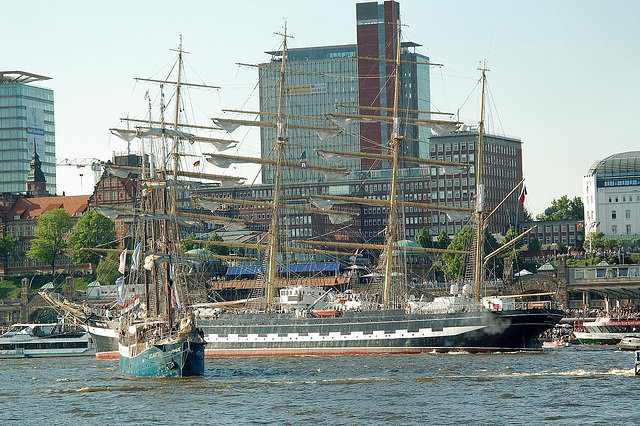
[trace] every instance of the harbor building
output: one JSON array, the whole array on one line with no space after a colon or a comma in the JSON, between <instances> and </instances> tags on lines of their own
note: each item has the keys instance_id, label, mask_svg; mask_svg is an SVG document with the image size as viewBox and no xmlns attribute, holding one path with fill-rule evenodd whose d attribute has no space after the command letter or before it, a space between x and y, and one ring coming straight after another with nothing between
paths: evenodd
<instances>
[{"instance_id":1,"label":"harbor building","mask_svg":"<svg viewBox=\"0 0 640 426\"><path fill-rule=\"evenodd\" d=\"M25 191L25 182L30 169L30 162L35 148L39 155L42 171L46 180L46 191L50 194L56 194L55 128L54 123L54 97L53 90L35 85L33 85L51 78L23 71L0 71L0 193L8 192L17 193Z\"/></svg>"},{"instance_id":2,"label":"harbor building","mask_svg":"<svg viewBox=\"0 0 640 426\"><path fill-rule=\"evenodd\" d=\"M51 196L46 190L46 182L37 148L34 147L26 179L22 184L26 191L16 192L5 192L0 195L0 216L2 223L0 230L0 236L11 235L15 236L16 242L0 265L0 276L19 276L36 271L47 272L51 271L50 266L39 260L28 258L26 255L34 238L38 220L43 214L53 210L62 208L69 214L74 224L88 208L89 195L69 196ZM56 262L56 272L86 271L92 267L88 265L71 265L70 257L65 252Z\"/></svg>"},{"instance_id":3,"label":"harbor building","mask_svg":"<svg viewBox=\"0 0 640 426\"><path fill-rule=\"evenodd\" d=\"M640 234L640 150L615 154L595 162L583 179L583 199L585 218L585 234L596 232L603 232L605 236L614 238L629 237L634 237Z\"/></svg>"},{"instance_id":4,"label":"harbor building","mask_svg":"<svg viewBox=\"0 0 640 426\"><path fill-rule=\"evenodd\" d=\"M534 226L537 226L536 230L527 235L523 240L528 244L534 237L540 242L542 251L553 251L554 247L558 250L560 244L566 247L574 249L579 249L583 247L584 237L584 230L579 220L564 219L566 220L534 221L530 221L522 222L520 231L526 230Z\"/></svg>"},{"instance_id":5,"label":"harbor building","mask_svg":"<svg viewBox=\"0 0 640 426\"><path fill-rule=\"evenodd\" d=\"M461 130L442 136L432 136L430 144L430 157L435 160L440 160L471 164L469 168L456 171L445 170L441 167L431 167L429 185L430 190L429 197L426 201L435 204L444 204L459 207L474 208L476 177L476 163L478 148L478 128L465 126ZM486 208L487 212L492 211L512 189L516 187L523 178L522 158L522 141L517 138L487 133L484 137L483 162ZM516 226L525 219L522 206L518 201L519 191L515 191L495 213L488 220L488 231L504 235L510 226ZM437 234L443 230L449 235L455 235L468 220L451 220L445 213L430 212L431 229Z\"/></svg>"},{"instance_id":6,"label":"harbor building","mask_svg":"<svg viewBox=\"0 0 640 426\"><path fill-rule=\"evenodd\" d=\"M365 116L390 116L394 101L395 65L397 42L396 28L399 23L399 3L390 0L380 4L373 2L356 4L357 43L351 44L313 47L287 48L287 73L284 90L286 110L293 111L286 119L292 125L287 136L291 141L291 161L306 160L315 164L334 165L324 161L314 150L318 148L355 152L386 153L385 145L391 137L391 122L351 120L340 115L359 114ZM414 51L421 45L413 42L401 42L401 65L400 109L425 112L409 113L411 118L429 119L430 89L429 58ZM278 110L278 94L276 89L283 55L281 50L266 52L272 56L270 62L260 65L259 86L261 121L276 121L275 115ZM429 156L428 144L430 128L408 123L400 130L406 139L404 156L425 158ZM318 181L333 180L331 176L301 168L284 171L283 182ZM340 166L359 171L379 170L389 168L385 161L353 157L345 160ZM272 153L276 134L274 128L261 128L261 154L264 159ZM262 183L274 183L274 166L263 167ZM328 129L314 131L296 128L297 125L323 127ZM335 130L339 128L326 119L327 115L341 127L350 122L339 135Z\"/></svg>"}]
</instances>

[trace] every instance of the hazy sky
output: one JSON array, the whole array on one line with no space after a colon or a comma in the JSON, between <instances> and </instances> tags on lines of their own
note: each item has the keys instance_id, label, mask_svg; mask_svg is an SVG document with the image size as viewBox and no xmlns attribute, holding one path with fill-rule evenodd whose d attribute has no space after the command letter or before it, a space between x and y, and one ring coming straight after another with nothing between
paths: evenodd
<instances>
[{"instance_id":1,"label":"hazy sky","mask_svg":"<svg viewBox=\"0 0 640 426\"><path fill-rule=\"evenodd\" d=\"M404 39L423 44L417 51L446 66L432 69L432 109L459 113L463 121L471 123L479 119L478 62L487 59L490 96L488 130L522 138L524 171L529 196L526 205L534 215L543 211L554 198L582 196L582 177L594 162L615 153L640 149L636 125L640 107L640 26L640 1L621 1L405 0L400 2ZM256 70L237 67L236 62L257 63L270 59L264 52L277 49L281 39L272 33L281 30L285 18L291 35L290 48L356 43L355 1L335 0L313 1L288 0L184 1L56 1L3 2L0 30L0 70L22 70L53 77L40 85L54 89L57 157L110 159L112 151L125 151L126 145L107 130L120 124L119 118L128 115L143 118L146 107L144 90L158 90L133 81L134 77L166 78L181 33L187 56L187 71L191 81L221 86L220 90L194 94L193 106L205 121L220 114L220 108L257 109ZM58 194L92 193L93 185L91 170L58 167ZM259 144L255 135L247 135L242 154L259 155Z\"/></svg>"}]
</instances>

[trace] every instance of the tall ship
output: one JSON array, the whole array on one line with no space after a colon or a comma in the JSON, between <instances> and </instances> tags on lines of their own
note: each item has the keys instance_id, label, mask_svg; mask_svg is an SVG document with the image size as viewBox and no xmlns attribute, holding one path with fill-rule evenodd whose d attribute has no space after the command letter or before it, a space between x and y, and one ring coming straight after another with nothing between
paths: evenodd
<instances>
[{"instance_id":1,"label":"tall ship","mask_svg":"<svg viewBox=\"0 0 640 426\"><path fill-rule=\"evenodd\" d=\"M120 255L119 271L122 275L116 282L118 302L121 308L118 341L119 368L121 372L132 376L155 377L177 377L204 375L204 342L202 330L196 326L192 309L184 302L189 285L186 272L190 259L182 250L182 230L190 221L178 211L179 195L187 185L177 178L188 174L181 167L181 158L187 155L182 146L186 140L194 144L196 136L184 130L180 112L183 105L181 90L190 84L183 81L183 52L181 39L175 68L177 76L174 80L138 79L143 81L160 84L160 117L154 121L152 114L152 101L148 91L145 96L149 104L147 123L137 125L135 130L123 129L111 129L114 133L126 140L140 139L141 167L125 170L114 168L111 173L136 173L140 190L137 204L132 211L97 209L105 215L131 215L129 234L133 236L132 250L125 249ZM175 103L173 123L166 122L165 86L173 87L172 99ZM113 331L112 322L90 319L94 336L104 330ZM103 333L105 342L109 341L108 333ZM127 267L130 254L131 266Z\"/></svg>"},{"instance_id":2,"label":"tall ship","mask_svg":"<svg viewBox=\"0 0 640 426\"><path fill-rule=\"evenodd\" d=\"M256 276L263 289L247 299L202 305L197 323L204 331L207 344L205 352L208 357L221 357L405 353L462 351L477 352L515 351L538 351L542 347L537 336L557 324L564 312L552 308L518 309L512 299L483 299L480 295L484 274L483 232L490 213L485 211L482 160L485 69L482 74L482 105L476 166L477 188L474 215L474 248L470 251L415 248L428 253L449 253L468 256L473 279L460 288L454 285L450 296L434 298L430 303L408 297L403 253L398 244L402 230L400 211L405 207L463 213L468 209L407 201L399 196L400 163L461 167L456 163L404 156L402 128L407 122L454 127L459 123L443 120L422 120L406 117L399 108L401 51L400 25L398 21L395 60L391 61L394 67L394 103L379 115L336 114L328 118L334 123L336 117L349 120L384 120L393 128L384 154L318 149L319 155L366 158L388 162L390 169L387 198L382 199L314 194L309 199L329 201L328 205L357 204L381 207L388 212L383 244L355 243L301 239L290 241L283 237L283 213L289 211L318 211L318 207L289 204L282 198L287 189L281 179L286 167L329 168L300 159L300 164L287 156L287 150L297 144L288 134L295 113L286 115L284 98L287 69L287 37L285 24L279 69L278 89L279 97L277 114L260 113L262 120L213 120L219 126L233 131L238 125L255 125L276 129L271 158L252 158L210 153L207 160L220 167L236 163L252 162L273 167L273 201L244 200L231 198L201 197L200 202L267 208L271 218L268 235L261 244L237 243L236 247L264 250L264 262L256 268ZM307 280L291 277L292 265L281 264L284 252L338 254L361 249L378 250L380 260L369 286L336 293L328 286L313 287ZM324 207L325 214L348 215L344 210ZM297 126L310 131L318 130L316 126ZM345 171L336 167L332 171Z\"/></svg>"}]
</instances>

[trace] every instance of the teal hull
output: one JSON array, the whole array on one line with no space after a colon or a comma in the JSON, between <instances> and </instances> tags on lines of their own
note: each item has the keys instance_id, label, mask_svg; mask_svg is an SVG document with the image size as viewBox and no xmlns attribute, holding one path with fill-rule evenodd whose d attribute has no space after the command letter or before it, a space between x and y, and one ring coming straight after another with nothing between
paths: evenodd
<instances>
[{"instance_id":1,"label":"teal hull","mask_svg":"<svg viewBox=\"0 0 640 426\"><path fill-rule=\"evenodd\" d=\"M204 375L204 343L188 342L159 345L155 345L139 354L131 357L126 349L120 346L119 365L120 372L130 376L141 377L177 377L200 376Z\"/></svg>"}]
</instances>

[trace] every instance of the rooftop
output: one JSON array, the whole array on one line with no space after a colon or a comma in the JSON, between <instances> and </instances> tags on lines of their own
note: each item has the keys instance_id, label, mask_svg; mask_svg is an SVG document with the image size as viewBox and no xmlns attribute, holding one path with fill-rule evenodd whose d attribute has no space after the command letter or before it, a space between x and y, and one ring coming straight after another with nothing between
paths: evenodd
<instances>
[{"instance_id":1,"label":"rooftop","mask_svg":"<svg viewBox=\"0 0 640 426\"><path fill-rule=\"evenodd\" d=\"M640 172L640 151L630 151L612 155L602 160L596 161L589 169L588 175L593 175L597 173L609 173L632 172Z\"/></svg>"},{"instance_id":2,"label":"rooftop","mask_svg":"<svg viewBox=\"0 0 640 426\"><path fill-rule=\"evenodd\" d=\"M49 80L52 78L44 76L31 73L23 71L0 71L0 83L21 83L25 84L34 82L39 81Z\"/></svg>"}]
</instances>

